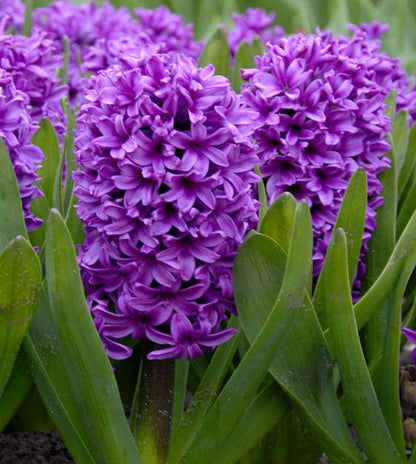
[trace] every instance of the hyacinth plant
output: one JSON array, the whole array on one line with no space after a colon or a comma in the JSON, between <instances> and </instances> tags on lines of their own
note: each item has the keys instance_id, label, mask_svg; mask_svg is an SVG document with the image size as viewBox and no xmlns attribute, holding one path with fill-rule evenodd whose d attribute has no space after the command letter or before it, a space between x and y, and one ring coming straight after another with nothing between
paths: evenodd
<instances>
[{"instance_id":1,"label":"hyacinth plant","mask_svg":"<svg viewBox=\"0 0 416 464\"><path fill-rule=\"evenodd\" d=\"M0 59L1 121L0 248L0 426L7 429L56 427L76 463L213 463L316 463L323 452L335 463L416 463L410 404L415 372L408 368L399 378L399 356L407 338L415 342L416 317L414 277L416 262L415 184L416 144L414 84L402 62L381 49L386 26L378 22L349 27L343 34L311 27L370 20L388 15L394 2L345 2L350 12L319 19L306 1L283 2L279 13L255 8L248 2L236 2L239 12L228 11L225 2L184 2L186 23L176 2L156 8L146 2L133 12L107 3L74 5L60 0L23 16L23 4L1 3ZM411 66L413 55L402 55L406 66ZM28 37L18 33L34 25ZM405 19L415 18L410 5Z\"/></svg>"}]
</instances>

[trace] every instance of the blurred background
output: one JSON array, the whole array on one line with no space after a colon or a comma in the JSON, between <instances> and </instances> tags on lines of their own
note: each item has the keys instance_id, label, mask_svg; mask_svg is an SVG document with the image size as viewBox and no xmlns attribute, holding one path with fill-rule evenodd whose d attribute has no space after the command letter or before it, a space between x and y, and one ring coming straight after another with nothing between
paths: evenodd
<instances>
[{"instance_id":1,"label":"blurred background","mask_svg":"<svg viewBox=\"0 0 416 464\"><path fill-rule=\"evenodd\" d=\"M197 40L207 38L221 24L232 27L232 20L231 16L233 12L242 13L248 8L252 7L262 8L269 12L275 13L275 24L283 27L288 34L300 31L307 33L313 32L316 28L329 29L336 33L347 34L346 24L351 23L357 24L376 20L390 25L390 30L383 38L383 48L389 55L401 57L405 67L410 73L416 73L416 0L163 0L113 0L112 3L118 7L125 6L132 9L137 8L154 8L161 5L167 5L173 12L183 15L186 21L194 23L194 32ZM48 0L32 0L32 7L48 4ZM83 3L78 0L75 3Z\"/></svg>"}]
</instances>

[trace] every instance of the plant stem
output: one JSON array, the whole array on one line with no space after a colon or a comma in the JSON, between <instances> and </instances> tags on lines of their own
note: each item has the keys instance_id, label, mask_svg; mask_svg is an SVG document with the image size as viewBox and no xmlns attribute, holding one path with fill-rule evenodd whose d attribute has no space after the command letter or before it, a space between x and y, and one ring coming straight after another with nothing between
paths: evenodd
<instances>
[{"instance_id":1,"label":"plant stem","mask_svg":"<svg viewBox=\"0 0 416 464\"><path fill-rule=\"evenodd\" d=\"M143 354L131 412L130 426L136 442L140 455L145 464L164 464L167 457L171 433L174 387L174 360L149 361L146 356L150 349L149 344L145 344Z\"/></svg>"}]
</instances>

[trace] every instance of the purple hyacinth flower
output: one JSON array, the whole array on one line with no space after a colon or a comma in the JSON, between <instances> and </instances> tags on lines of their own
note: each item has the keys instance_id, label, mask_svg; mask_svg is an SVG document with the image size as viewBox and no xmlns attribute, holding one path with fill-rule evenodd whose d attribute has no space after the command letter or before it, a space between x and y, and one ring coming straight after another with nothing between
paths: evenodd
<instances>
[{"instance_id":1,"label":"purple hyacinth flower","mask_svg":"<svg viewBox=\"0 0 416 464\"><path fill-rule=\"evenodd\" d=\"M191 58L196 61L199 57L203 44L199 43L194 40L192 24L185 24L182 16L172 13L167 6L161 6L154 9L147 9L139 8L134 10L140 24L139 29L139 38L143 36L143 40L150 38L151 42L159 45L161 53L181 53Z\"/></svg>"},{"instance_id":2,"label":"purple hyacinth flower","mask_svg":"<svg viewBox=\"0 0 416 464\"><path fill-rule=\"evenodd\" d=\"M67 93L67 86L61 84L60 80L57 76L59 70L63 65L63 58L57 52L53 44L46 33L35 29L30 36L0 34L0 66L13 76L13 81L17 89L23 92L29 97L28 108L29 113L35 123L39 123L42 118L49 118L59 134L63 133L66 126L64 113L60 103Z\"/></svg>"},{"instance_id":3,"label":"purple hyacinth flower","mask_svg":"<svg viewBox=\"0 0 416 464\"><path fill-rule=\"evenodd\" d=\"M0 22L8 29L12 29L16 32L20 32L24 23L25 17L25 5L22 1L18 0L0 0Z\"/></svg>"},{"instance_id":4,"label":"purple hyacinth flower","mask_svg":"<svg viewBox=\"0 0 416 464\"><path fill-rule=\"evenodd\" d=\"M120 58L120 63L90 78L78 119L76 154L79 170L75 174L78 215L85 224L86 239L79 251L79 261L92 315L108 355L116 360L128 357L132 351L118 340L123 337L149 340L161 347L148 355L150 359L194 357L226 341L235 333L234 329L223 329L222 321L235 310L232 295L232 271L233 259L246 233L256 224L258 203L253 199L252 189L258 179L254 172L256 157L250 140L255 112L244 108L226 78L214 75L214 67L197 68L192 60L182 55L157 54L152 45Z\"/></svg>"},{"instance_id":5,"label":"purple hyacinth flower","mask_svg":"<svg viewBox=\"0 0 416 464\"><path fill-rule=\"evenodd\" d=\"M416 345L416 331L406 328L403 327L401 330L404 335L405 335L409 342L415 345ZM411 358L413 363L416 364L416 347L412 350L411 354Z\"/></svg>"},{"instance_id":6,"label":"purple hyacinth flower","mask_svg":"<svg viewBox=\"0 0 416 464\"><path fill-rule=\"evenodd\" d=\"M45 31L52 40L58 52L63 53L65 47L63 37L67 36L70 46L70 57L68 69L68 77L70 89L71 101L77 104L86 80L82 76L82 63L91 59L87 57L90 50L101 40L115 40L120 38L132 36L137 29L138 25L133 19L127 7L116 9L111 3L105 2L99 6L94 1L78 5L74 4L68 0L58 0L45 7L35 9L33 13L33 24L35 28Z\"/></svg>"},{"instance_id":7,"label":"purple hyacinth flower","mask_svg":"<svg viewBox=\"0 0 416 464\"><path fill-rule=\"evenodd\" d=\"M390 90L402 88L402 74L398 72L396 61L378 52L379 45L376 38L378 29L374 33L362 28L351 38L335 37L329 32L321 32L308 36L301 34L282 38L277 44L269 44L266 53L257 59L257 68L242 71L247 83L243 87L242 98L248 108L255 109L259 114L254 135L260 160L260 168L266 187L269 203L273 202L282 192L291 192L297 200L305 199L311 209L314 231L313 272L316 277L320 272L328 243L345 190L354 171L361 167L366 170L368 178L368 206L361 258L367 252L367 244L375 227L376 210L383 202L381 183L377 176L390 165L386 155L390 147L386 140L387 133L390 128L390 120L385 114L384 99ZM359 289L365 270L364 266L360 265L354 288Z\"/></svg>"},{"instance_id":8,"label":"purple hyacinth flower","mask_svg":"<svg viewBox=\"0 0 416 464\"><path fill-rule=\"evenodd\" d=\"M241 42L245 40L249 43L252 43L254 38L258 37L265 43L278 41L284 34L283 28L279 26L273 26L275 15L274 13L267 14L267 12L260 8L248 8L244 14L233 13L232 18L235 25L234 29L228 32L227 36L231 54L234 56Z\"/></svg>"},{"instance_id":9,"label":"purple hyacinth flower","mask_svg":"<svg viewBox=\"0 0 416 464\"><path fill-rule=\"evenodd\" d=\"M24 93L16 89L13 80L13 76L0 67L0 135L3 139L9 151L10 156L17 178L23 209L25 221L28 230L32 230L36 228L41 224L41 220L35 217L30 210L30 203L42 194L35 184L39 179L36 172L39 167L39 163L43 162L43 153L39 148L31 143L32 137L38 126L34 124L32 119L27 110L29 107L29 97Z\"/></svg>"}]
</instances>

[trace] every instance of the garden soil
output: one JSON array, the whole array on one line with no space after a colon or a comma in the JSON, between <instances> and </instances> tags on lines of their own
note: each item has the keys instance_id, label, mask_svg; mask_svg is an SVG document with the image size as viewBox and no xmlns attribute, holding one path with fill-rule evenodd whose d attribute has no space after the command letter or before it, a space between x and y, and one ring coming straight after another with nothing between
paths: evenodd
<instances>
[{"instance_id":1,"label":"garden soil","mask_svg":"<svg viewBox=\"0 0 416 464\"><path fill-rule=\"evenodd\" d=\"M4 433L0 434L0 464L75 464L65 447L58 434L54 432L27 432L23 433ZM330 461L323 455L317 464L330 464Z\"/></svg>"},{"instance_id":2,"label":"garden soil","mask_svg":"<svg viewBox=\"0 0 416 464\"><path fill-rule=\"evenodd\" d=\"M74 463L64 444L57 433L51 432L31 432L29 433L4 433L0 434L0 464L63 464Z\"/></svg>"}]
</instances>

